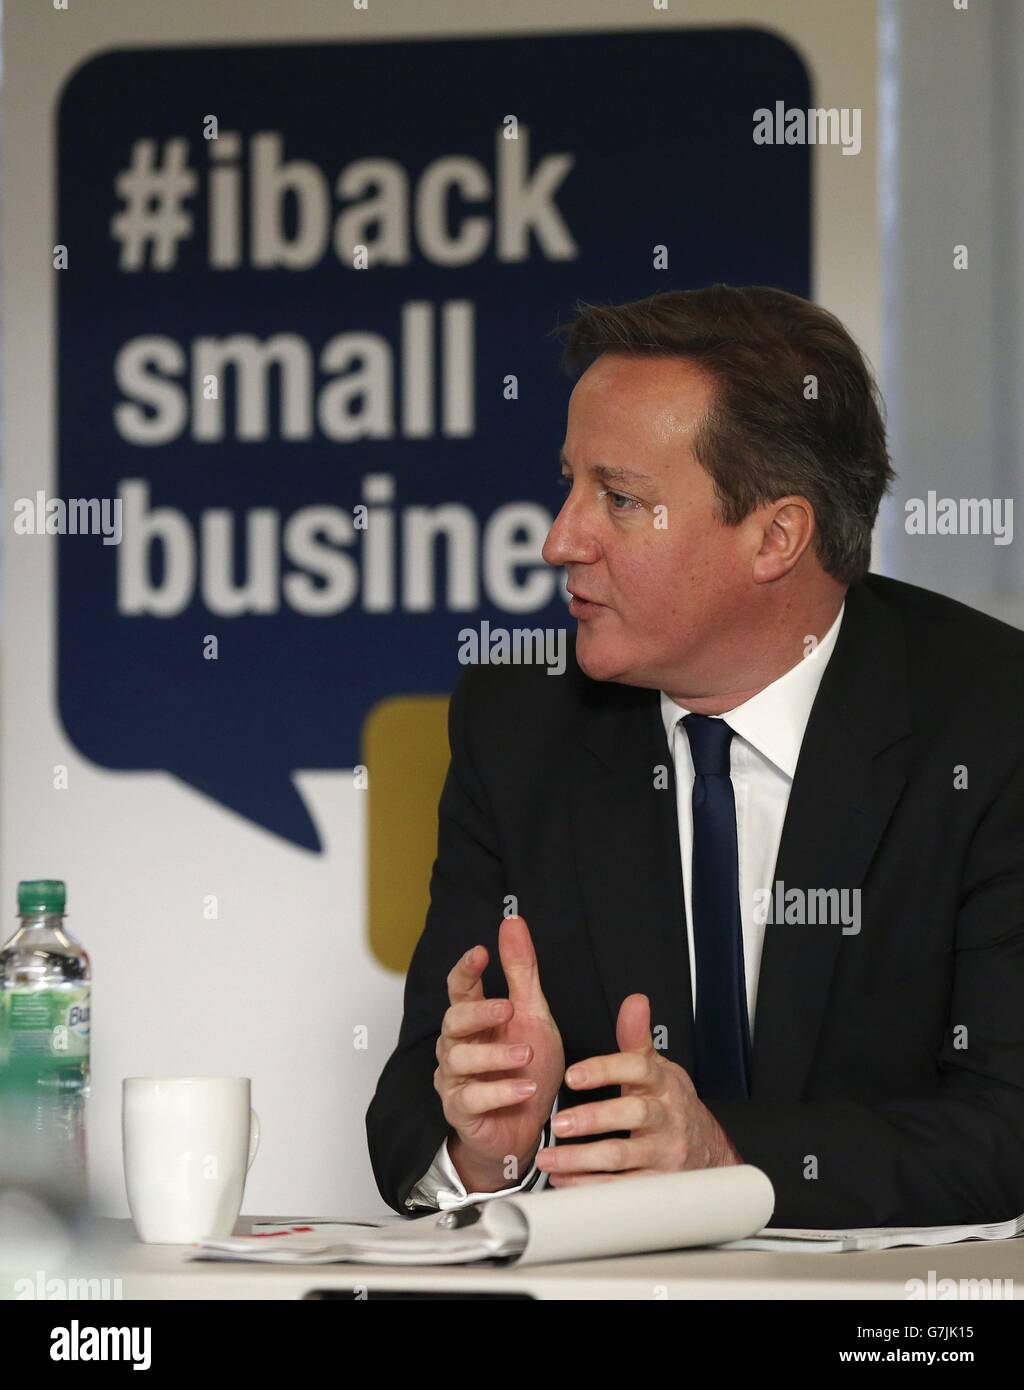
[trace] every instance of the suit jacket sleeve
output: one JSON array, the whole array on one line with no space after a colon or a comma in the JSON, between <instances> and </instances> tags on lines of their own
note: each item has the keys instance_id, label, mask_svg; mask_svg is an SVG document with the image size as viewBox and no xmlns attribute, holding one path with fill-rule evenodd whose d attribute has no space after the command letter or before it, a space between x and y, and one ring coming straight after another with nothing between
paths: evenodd
<instances>
[{"instance_id":1,"label":"suit jacket sleeve","mask_svg":"<svg viewBox=\"0 0 1024 1390\"><path fill-rule=\"evenodd\" d=\"M935 1066L934 1087L924 1077L919 1093L878 1104L820 1100L777 1106L746 1101L708 1102L745 1161L763 1169L774 1183L777 1201L771 1225L803 1227L877 1226L986 1223L1024 1214L1024 764L1018 765L978 826L962 869L947 1031Z\"/></svg>"},{"instance_id":2,"label":"suit jacket sleeve","mask_svg":"<svg viewBox=\"0 0 1024 1390\"><path fill-rule=\"evenodd\" d=\"M438 848L430 883L430 901L425 928L412 957L405 984L403 1018L396 1048L383 1069L365 1119L372 1169L381 1195L395 1211L410 1216L405 1200L429 1168L449 1129L433 1079L437 1065L436 1046L448 1001L446 978L461 954L478 942L486 945L491 959L484 977L485 994L496 997L508 993L495 980L491 988L487 983L497 958L497 935L505 891L494 823L483 788L470 759L466 734L467 690L475 673L472 667L463 674L449 704L448 731L451 758L439 805Z\"/></svg>"}]
</instances>

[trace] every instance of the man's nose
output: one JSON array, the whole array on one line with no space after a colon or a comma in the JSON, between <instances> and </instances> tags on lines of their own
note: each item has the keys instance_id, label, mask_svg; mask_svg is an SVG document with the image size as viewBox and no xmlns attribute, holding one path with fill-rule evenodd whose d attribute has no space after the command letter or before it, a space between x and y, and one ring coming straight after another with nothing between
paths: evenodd
<instances>
[{"instance_id":1,"label":"man's nose","mask_svg":"<svg viewBox=\"0 0 1024 1390\"><path fill-rule=\"evenodd\" d=\"M574 563L591 563L598 557L598 547L587 526L578 503L569 496L563 505L552 525L542 549L542 558L548 564L556 567Z\"/></svg>"}]
</instances>

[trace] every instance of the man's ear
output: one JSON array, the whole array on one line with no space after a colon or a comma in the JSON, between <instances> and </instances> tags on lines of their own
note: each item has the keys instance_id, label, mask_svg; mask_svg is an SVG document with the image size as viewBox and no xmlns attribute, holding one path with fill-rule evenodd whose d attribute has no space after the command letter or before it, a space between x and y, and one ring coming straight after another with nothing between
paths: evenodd
<instances>
[{"instance_id":1,"label":"man's ear","mask_svg":"<svg viewBox=\"0 0 1024 1390\"><path fill-rule=\"evenodd\" d=\"M771 582L782 577L794 567L813 539L816 528L815 516L810 503L803 496L789 496L773 501L762 508L760 545L754 557L753 578L758 583Z\"/></svg>"}]
</instances>

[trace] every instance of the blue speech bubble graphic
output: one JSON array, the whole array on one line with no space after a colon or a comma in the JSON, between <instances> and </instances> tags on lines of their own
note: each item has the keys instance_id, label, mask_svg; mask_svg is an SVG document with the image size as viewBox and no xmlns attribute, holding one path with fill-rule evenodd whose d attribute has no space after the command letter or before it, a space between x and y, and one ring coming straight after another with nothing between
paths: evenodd
<instances>
[{"instance_id":1,"label":"blue speech bubble graphic","mask_svg":"<svg viewBox=\"0 0 1024 1390\"><path fill-rule=\"evenodd\" d=\"M114 51L92 58L69 79L58 108L58 277L58 479L61 498L121 499L123 536L116 546L89 535L62 535L58 545L58 705L67 736L84 756L111 770L165 770L254 823L313 852L321 838L291 778L294 770L352 768L367 711L389 694L450 691L458 674L458 632L471 623L565 627L561 577L540 562L539 549L561 499L556 480L569 386L549 334L579 300L615 302L718 280L810 292L810 164L807 146L755 144L751 120L757 107L810 105L809 79L799 57L780 39L762 31L721 29L474 40ZM669 270L655 269L657 246L668 247Z\"/></svg>"}]
</instances>

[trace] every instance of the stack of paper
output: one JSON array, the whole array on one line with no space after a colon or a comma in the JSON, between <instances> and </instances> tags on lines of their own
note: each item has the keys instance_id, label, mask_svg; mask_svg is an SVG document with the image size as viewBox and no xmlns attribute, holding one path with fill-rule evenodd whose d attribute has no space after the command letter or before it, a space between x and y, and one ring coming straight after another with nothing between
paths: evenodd
<instances>
[{"instance_id":1,"label":"stack of paper","mask_svg":"<svg viewBox=\"0 0 1024 1390\"><path fill-rule=\"evenodd\" d=\"M757 1167L743 1166L654 1176L490 1199L455 1211L411 1219L396 1216L382 1223L315 1222L256 1225L252 1235L200 1241L194 1259L255 1261L280 1264L369 1263L388 1265L443 1265L490 1261L530 1265L709 1245L724 1249L822 1253L1014 1238L1024 1233L1024 1217L991 1225L833 1230L764 1229L775 1205L771 1181Z\"/></svg>"},{"instance_id":2,"label":"stack of paper","mask_svg":"<svg viewBox=\"0 0 1024 1390\"><path fill-rule=\"evenodd\" d=\"M900 1246L925 1246L955 1243L972 1239L995 1240L1014 1238L1024 1233L1024 1215L1003 1222L981 1225L905 1227L901 1228L856 1228L845 1230L818 1230L791 1228L772 1228L752 1237L729 1242L723 1248L745 1250L840 1252L858 1250L878 1250Z\"/></svg>"},{"instance_id":3,"label":"stack of paper","mask_svg":"<svg viewBox=\"0 0 1024 1390\"><path fill-rule=\"evenodd\" d=\"M304 1230L286 1227L225 1239L208 1239L197 1243L195 1259L258 1261L272 1263L311 1263L354 1262L403 1265L457 1264L491 1259L527 1265L709 1245L753 1235L764 1227L774 1207L774 1191L765 1173L749 1165L652 1176L491 1199L455 1211L375 1226L333 1222Z\"/></svg>"}]
</instances>

